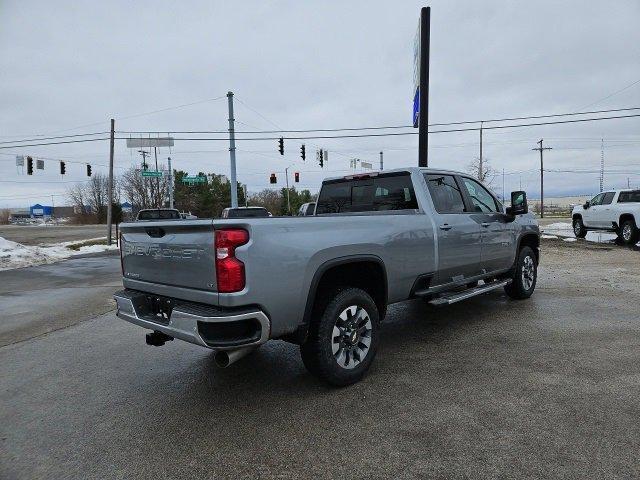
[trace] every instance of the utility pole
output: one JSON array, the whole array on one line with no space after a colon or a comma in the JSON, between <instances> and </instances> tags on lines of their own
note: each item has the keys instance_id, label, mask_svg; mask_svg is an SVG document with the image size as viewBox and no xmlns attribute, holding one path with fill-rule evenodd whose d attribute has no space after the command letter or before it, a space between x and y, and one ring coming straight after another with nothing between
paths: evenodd
<instances>
[{"instance_id":1,"label":"utility pole","mask_svg":"<svg viewBox=\"0 0 640 480\"><path fill-rule=\"evenodd\" d=\"M231 208L238 208L238 206L236 172L236 156L235 137L234 124L233 101L233 92L229 91L227 95L228 99L229 123L229 137L230 145L229 149L230 155L230 171L231 193Z\"/></svg>"},{"instance_id":2,"label":"utility pole","mask_svg":"<svg viewBox=\"0 0 640 480\"><path fill-rule=\"evenodd\" d=\"M502 181L503 179L502 186L502 201L504 204L505 198L505 171L503 167Z\"/></svg>"},{"instance_id":3,"label":"utility pole","mask_svg":"<svg viewBox=\"0 0 640 480\"><path fill-rule=\"evenodd\" d=\"M160 208L162 207L161 203L160 194L160 182L159 177L156 177L156 197L155 202L156 204L156 208ZM157 147L154 147L155 165L155 171L158 172L158 164L157 151Z\"/></svg>"},{"instance_id":4,"label":"utility pole","mask_svg":"<svg viewBox=\"0 0 640 480\"><path fill-rule=\"evenodd\" d=\"M111 118L110 143L109 170L108 183L108 194L107 217L107 244L112 245L112 214L113 192L113 179L114 157L114 142L115 124L115 120Z\"/></svg>"},{"instance_id":5,"label":"utility pole","mask_svg":"<svg viewBox=\"0 0 640 480\"><path fill-rule=\"evenodd\" d=\"M481 181L483 180L482 176L483 170L483 122L481 122L480 131L480 148L479 163L478 176L478 180Z\"/></svg>"},{"instance_id":6,"label":"utility pole","mask_svg":"<svg viewBox=\"0 0 640 480\"><path fill-rule=\"evenodd\" d=\"M420 32L419 85L419 163L419 167L428 167L428 106L429 84L429 65L430 43L430 7L424 7L421 9L420 22Z\"/></svg>"},{"instance_id":7,"label":"utility pole","mask_svg":"<svg viewBox=\"0 0 640 480\"><path fill-rule=\"evenodd\" d=\"M246 183L243 187L244 193L245 203L245 207L248 207L247 187Z\"/></svg>"},{"instance_id":8,"label":"utility pole","mask_svg":"<svg viewBox=\"0 0 640 480\"><path fill-rule=\"evenodd\" d=\"M383 153L384 152L380 151L380 171L383 171Z\"/></svg>"},{"instance_id":9,"label":"utility pole","mask_svg":"<svg viewBox=\"0 0 640 480\"><path fill-rule=\"evenodd\" d=\"M543 151L553 149L550 147L543 147L543 138L538 143L541 147L531 149L540 152L540 214L541 218L544 218L544 197L543 174Z\"/></svg>"},{"instance_id":10,"label":"utility pole","mask_svg":"<svg viewBox=\"0 0 640 480\"><path fill-rule=\"evenodd\" d=\"M174 190L173 175L171 161L171 157L168 157L169 182L169 208L173 209L174 207Z\"/></svg>"},{"instance_id":11,"label":"utility pole","mask_svg":"<svg viewBox=\"0 0 640 480\"><path fill-rule=\"evenodd\" d=\"M290 196L288 178L288 170L290 167L290 166L286 168L285 169L286 184L287 196L287 209L290 216L291 216Z\"/></svg>"}]
</instances>

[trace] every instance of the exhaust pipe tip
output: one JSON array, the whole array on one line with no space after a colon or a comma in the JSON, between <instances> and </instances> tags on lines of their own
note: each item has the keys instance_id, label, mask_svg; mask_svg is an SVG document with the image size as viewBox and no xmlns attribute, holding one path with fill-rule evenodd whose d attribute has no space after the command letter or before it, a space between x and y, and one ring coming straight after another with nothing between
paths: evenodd
<instances>
[{"instance_id":1,"label":"exhaust pipe tip","mask_svg":"<svg viewBox=\"0 0 640 480\"><path fill-rule=\"evenodd\" d=\"M225 368L229 366L230 364L230 359L228 353L225 351L217 351L214 356L214 360L216 364L219 368Z\"/></svg>"},{"instance_id":2,"label":"exhaust pipe tip","mask_svg":"<svg viewBox=\"0 0 640 480\"><path fill-rule=\"evenodd\" d=\"M214 360L217 366L221 368L226 368L233 363L237 361L255 350L258 346L252 346L248 347L244 347L233 350L220 350L215 352L214 356Z\"/></svg>"}]
</instances>

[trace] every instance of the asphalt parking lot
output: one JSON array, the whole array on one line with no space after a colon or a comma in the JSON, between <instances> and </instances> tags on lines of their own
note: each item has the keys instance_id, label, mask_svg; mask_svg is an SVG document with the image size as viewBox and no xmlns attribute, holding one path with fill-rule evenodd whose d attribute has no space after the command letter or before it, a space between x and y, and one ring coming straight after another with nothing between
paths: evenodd
<instances>
[{"instance_id":1,"label":"asphalt parking lot","mask_svg":"<svg viewBox=\"0 0 640 480\"><path fill-rule=\"evenodd\" d=\"M640 474L640 322L640 257L638 251L617 246L544 240L537 293L527 301L512 301L499 291L445 308L433 308L417 300L391 307L383 331L384 337L370 375L361 383L341 390L320 384L304 370L296 346L273 341L225 370L216 369L209 351L176 340L160 348L145 346L143 330L118 320L111 312L47 334L0 347L0 479L203 478L638 478Z\"/></svg>"}]
</instances>

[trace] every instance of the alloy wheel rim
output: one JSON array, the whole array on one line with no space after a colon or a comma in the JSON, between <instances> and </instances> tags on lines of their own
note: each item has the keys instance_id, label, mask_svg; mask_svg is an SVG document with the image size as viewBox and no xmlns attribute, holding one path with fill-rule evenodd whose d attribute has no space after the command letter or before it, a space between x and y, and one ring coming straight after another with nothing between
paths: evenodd
<instances>
[{"instance_id":1,"label":"alloy wheel rim","mask_svg":"<svg viewBox=\"0 0 640 480\"><path fill-rule=\"evenodd\" d=\"M368 313L362 306L352 305L343 310L337 318L332 331L332 353L336 362L341 368L348 369L352 369L358 366L366 357L371 347L372 322Z\"/></svg>"},{"instance_id":2,"label":"alloy wheel rim","mask_svg":"<svg viewBox=\"0 0 640 480\"><path fill-rule=\"evenodd\" d=\"M625 241L629 241L631 237L631 226L628 224L626 224L623 228L623 238Z\"/></svg>"},{"instance_id":3,"label":"alloy wheel rim","mask_svg":"<svg viewBox=\"0 0 640 480\"><path fill-rule=\"evenodd\" d=\"M522 274L522 283L526 290L531 290L535 277L535 265L533 260L530 256L526 256L523 261Z\"/></svg>"},{"instance_id":4,"label":"alloy wheel rim","mask_svg":"<svg viewBox=\"0 0 640 480\"><path fill-rule=\"evenodd\" d=\"M574 222L574 232L576 236L580 234L581 230L581 226L579 221L575 221L577 222Z\"/></svg>"}]
</instances>

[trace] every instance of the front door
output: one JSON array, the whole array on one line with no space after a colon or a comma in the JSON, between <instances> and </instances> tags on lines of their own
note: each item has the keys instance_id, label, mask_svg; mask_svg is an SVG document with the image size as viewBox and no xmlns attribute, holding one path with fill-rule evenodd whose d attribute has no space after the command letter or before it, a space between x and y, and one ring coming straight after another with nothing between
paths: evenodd
<instances>
[{"instance_id":1,"label":"front door","mask_svg":"<svg viewBox=\"0 0 640 480\"><path fill-rule=\"evenodd\" d=\"M601 218L603 206L602 207L602 203L605 193L601 193L592 198L589 204L589 208L583 210L582 215L583 223L586 227L597 228L601 227Z\"/></svg>"},{"instance_id":2,"label":"front door","mask_svg":"<svg viewBox=\"0 0 640 480\"><path fill-rule=\"evenodd\" d=\"M482 241L481 256L483 273L487 273L510 268L513 262L513 251L512 244L514 240L506 215L502 212L502 206L492 194L482 185L477 181L468 177L461 177L467 199L474 211L473 219L482 227Z\"/></svg>"},{"instance_id":3,"label":"front door","mask_svg":"<svg viewBox=\"0 0 640 480\"><path fill-rule=\"evenodd\" d=\"M435 214L434 218L437 235L438 257L438 272L436 278L436 284L445 284L453 282L463 284L464 280L480 274L481 270L480 260L481 256L481 227L472 217L472 213L466 208L461 187L455 177L451 175L429 173L424 175L433 204Z\"/></svg>"}]
</instances>

